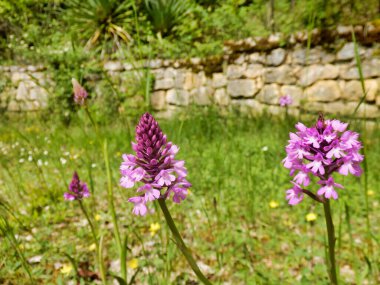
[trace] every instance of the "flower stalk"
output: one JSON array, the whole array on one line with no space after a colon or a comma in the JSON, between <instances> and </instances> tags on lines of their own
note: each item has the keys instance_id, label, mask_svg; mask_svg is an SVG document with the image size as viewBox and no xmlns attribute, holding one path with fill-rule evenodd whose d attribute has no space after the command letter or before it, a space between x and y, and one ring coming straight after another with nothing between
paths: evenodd
<instances>
[{"instance_id":1,"label":"flower stalk","mask_svg":"<svg viewBox=\"0 0 380 285\"><path fill-rule=\"evenodd\" d=\"M329 268L329 274L330 280L332 285L338 285L337 275L336 271L335 252L335 244L336 240L335 235L334 226L332 218L330 204L330 200L326 199L324 203L323 204L327 230L328 240L329 262L328 266Z\"/></svg>"},{"instance_id":2,"label":"flower stalk","mask_svg":"<svg viewBox=\"0 0 380 285\"><path fill-rule=\"evenodd\" d=\"M123 246L121 240L119 228L117 220L117 217L114 205L114 199L112 185L111 173L108 155L108 149L106 140L104 140L103 148L103 152L106 169L107 177L108 204L110 211L114 230L114 234L116 241L120 258L120 266L121 276L126 282L127 280L126 260L126 256L125 247L123 250Z\"/></svg>"},{"instance_id":3,"label":"flower stalk","mask_svg":"<svg viewBox=\"0 0 380 285\"><path fill-rule=\"evenodd\" d=\"M161 198L158 201L158 202L163 213L170 230L171 231L176 242L177 247L179 248L189 264L193 271L202 283L206 285L211 285L211 283L204 275L201 271L192 255L190 251L185 244L179 232L169 211L167 207L165 199Z\"/></svg>"},{"instance_id":4,"label":"flower stalk","mask_svg":"<svg viewBox=\"0 0 380 285\"><path fill-rule=\"evenodd\" d=\"M102 142L98 127L88 107L88 94L86 90L74 79L72 80L73 86L74 96L74 100L76 104L83 108L95 131L97 141L99 145L103 150L103 156L105 164L107 176L107 181L108 203L111 214L114 231L114 235L116 240L120 261L120 266L121 276L127 283L126 257L126 244L123 245L120 235L119 227L117 222L117 218L113 200L114 199L113 194L111 172L108 155L107 141ZM101 257L102 255L99 249L98 243L96 243L98 248L98 256Z\"/></svg>"},{"instance_id":5,"label":"flower stalk","mask_svg":"<svg viewBox=\"0 0 380 285\"><path fill-rule=\"evenodd\" d=\"M99 241L97 235L94 225L91 220L89 215L81 199L77 199L78 202L82 211L86 218L90 227L92 235L93 235L94 242L96 246L96 254L98 261L101 278L104 285L108 284L107 283L104 265L101 257L99 245Z\"/></svg>"}]
</instances>

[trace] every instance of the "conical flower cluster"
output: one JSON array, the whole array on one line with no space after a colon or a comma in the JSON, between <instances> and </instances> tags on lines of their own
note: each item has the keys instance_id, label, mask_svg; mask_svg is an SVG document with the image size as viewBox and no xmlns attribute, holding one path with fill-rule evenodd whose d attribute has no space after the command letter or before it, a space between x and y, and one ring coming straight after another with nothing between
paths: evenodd
<instances>
[{"instance_id":1,"label":"conical flower cluster","mask_svg":"<svg viewBox=\"0 0 380 285\"><path fill-rule=\"evenodd\" d=\"M137 190L138 196L132 197L127 201L134 203L133 214L144 216L148 211L147 206L147 202L162 198L163 199L169 198L173 193L173 201L178 204L187 197L187 189L192 186L185 178L187 175L187 171L184 165L184 161L179 160L175 160L175 156L179 150L177 146L167 141L166 135L164 135L157 122L150 113L145 113L141 118L136 128L136 143L132 143L132 148L136 154L123 154L123 161L120 168L121 176L120 185L125 188L133 188L137 182L143 183Z\"/></svg>"},{"instance_id":2,"label":"conical flower cluster","mask_svg":"<svg viewBox=\"0 0 380 285\"><path fill-rule=\"evenodd\" d=\"M302 201L304 194L308 192L301 188L309 185L313 176L319 179L318 184L321 186L316 194L324 199L338 199L338 194L335 188L343 188L343 186L335 182L332 175L336 172L342 175L347 175L350 173L356 176L360 176L362 172L359 164L363 161L364 157L359 152L363 145L358 140L359 134L352 131L346 130L348 125L337 120L325 120L320 116L315 126L309 128L301 123L296 124L297 133L290 133L289 143L286 147L287 156L283 161L284 166L289 169L291 175L295 175L293 181L293 187L287 191L287 199L292 206Z\"/></svg>"},{"instance_id":3,"label":"conical flower cluster","mask_svg":"<svg viewBox=\"0 0 380 285\"><path fill-rule=\"evenodd\" d=\"M83 106L87 103L86 102L88 95L87 91L82 87L76 79L72 78L72 82L74 95L74 99L75 103L81 106Z\"/></svg>"},{"instance_id":4,"label":"conical flower cluster","mask_svg":"<svg viewBox=\"0 0 380 285\"><path fill-rule=\"evenodd\" d=\"M90 193L88 189L87 184L81 181L80 180L78 175L76 171L75 171L73 175L72 180L69 186L69 192L64 193L64 196L65 200L81 200L82 198L89 197Z\"/></svg>"}]
</instances>

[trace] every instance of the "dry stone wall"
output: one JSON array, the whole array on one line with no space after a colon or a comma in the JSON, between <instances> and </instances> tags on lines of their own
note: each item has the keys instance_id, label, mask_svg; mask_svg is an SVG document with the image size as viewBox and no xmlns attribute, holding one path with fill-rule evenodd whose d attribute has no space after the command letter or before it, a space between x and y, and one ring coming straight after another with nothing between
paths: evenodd
<instances>
[{"instance_id":1,"label":"dry stone wall","mask_svg":"<svg viewBox=\"0 0 380 285\"><path fill-rule=\"evenodd\" d=\"M47 107L49 98L48 93L48 86L52 84L51 80L49 80L44 67L40 66L28 66L24 67L16 66L0 66L1 83L0 90L0 108L9 112L32 111L37 111Z\"/></svg>"},{"instance_id":2,"label":"dry stone wall","mask_svg":"<svg viewBox=\"0 0 380 285\"><path fill-rule=\"evenodd\" d=\"M157 59L142 63L137 67L125 62L117 61L106 62L103 67L115 82L123 82L126 73L139 72L148 68L155 79L151 96L151 103L154 110L163 117L169 117L179 110L193 104L201 106L214 105L224 111L235 109L254 115L266 112L281 115L284 111L279 104L279 97L287 95L293 99L293 103L288 109L289 113L297 115L300 111L330 113L340 115L351 115L363 95L363 90L357 65L355 45L352 41L352 28L358 41L357 53L361 61L366 97L357 114L361 117L375 119L380 117L380 28L368 23L354 28L341 26L334 30L313 30L309 35L303 31L284 38L278 34L265 38L249 38L244 40L225 43L223 56L206 58L194 58L187 60L165 60ZM47 83L53 84L47 77L42 67L3 67L1 71L10 79L11 84L1 92L0 102L2 108L11 111L31 111L46 107L48 102Z\"/></svg>"},{"instance_id":3,"label":"dry stone wall","mask_svg":"<svg viewBox=\"0 0 380 285\"><path fill-rule=\"evenodd\" d=\"M177 109L190 104L201 105L216 105L223 109L236 108L252 114L259 114L265 111L276 114L282 112L279 102L280 96L289 95L293 100L293 104L289 107L289 112L296 114L301 110L349 115L353 112L363 94L360 78L355 58L354 43L348 42L335 52L328 52L321 47L315 47L308 50L301 46L296 46L292 49L278 48L268 51L244 53L231 62L224 62L222 71L209 74L202 70L196 72L191 68L176 68L172 66L166 67L156 63L157 68L151 69L155 77L154 91L152 95L151 102L154 109L168 115ZM378 48L360 47L361 60L367 97L357 113L360 117L375 118L380 117L380 57L374 53Z\"/></svg>"}]
</instances>

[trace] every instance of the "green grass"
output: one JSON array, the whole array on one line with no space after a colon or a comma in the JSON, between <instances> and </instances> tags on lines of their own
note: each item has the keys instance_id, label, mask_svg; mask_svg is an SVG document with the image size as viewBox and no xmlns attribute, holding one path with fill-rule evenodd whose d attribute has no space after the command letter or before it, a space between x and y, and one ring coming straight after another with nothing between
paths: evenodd
<instances>
[{"instance_id":1,"label":"green grass","mask_svg":"<svg viewBox=\"0 0 380 285\"><path fill-rule=\"evenodd\" d=\"M158 120L163 130L171 141L180 146L179 158L186 160L190 181L193 185L189 196L180 206L168 201L168 206L179 229L203 271L214 284L310 284L329 284L324 261L325 226L322 206L307 198L299 205L290 208L285 199L285 190L291 187L289 173L282 165L289 132L294 130L295 118L284 120L267 117L254 119L241 116L220 117L212 112L189 110L191 118L184 115L170 121ZM31 257L42 256L40 261L26 266L37 284L63 284L75 279L74 271L64 275L60 266L70 264L70 258L84 272L90 273L96 271L95 252L89 249L92 242L91 233L77 203L64 201L63 196L74 170L89 184L93 195L85 203L92 217L99 215L100 219L96 222L104 236L104 258L109 272L119 268L113 265L118 259L117 245L113 237L112 218L107 205L107 177L101 148L97 147L95 132L80 112L71 127L65 127L54 121L32 120L6 121L0 127L0 214L6 218L17 239L19 250L0 231L0 284L29 284L30 280L20 257L20 252L29 261ZM139 264L138 269L127 268L129 279L134 275L135 284L195 284L196 278L173 242L157 204L153 209L157 210L146 218L131 215L132 205L126 201L135 192L118 187L121 154L131 152L130 144L137 119L120 118L99 126L100 133L107 138L108 143L116 210L122 238L128 237L127 260L136 258ZM379 129L366 132L366 141L370 218L372 226L372 240L368 240L365 200L361 178L335 176L337 181L346 187L339 192L340 198L331 202L337 237L337 259L342 284L354 284L356 279L373 285L379 283L379 217L380 148ZM158 222L162 228L152 237L149 231L150 224ZM316 222L306 222L306 215L312 212L317 214ZM360 132L362 124L354 122L350 128ZM82 284L92 284L89 278L80 277ZM366 248L370 243L372 255L368 257ZM276 201L279 205L273 209L269 204ZM300 118L310 124L314 123L306 118Z\"/></svg>"}]
</instances>

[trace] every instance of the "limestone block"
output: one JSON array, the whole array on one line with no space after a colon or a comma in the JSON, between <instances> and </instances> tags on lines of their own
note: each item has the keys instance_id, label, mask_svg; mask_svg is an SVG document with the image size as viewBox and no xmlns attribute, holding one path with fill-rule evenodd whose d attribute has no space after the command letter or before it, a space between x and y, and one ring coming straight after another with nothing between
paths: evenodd
<instances>
[{"instance_id":1,"label":"limestone block","mask_svg":"<svg viewBox=\"0 0 380 285\"><path fill-rule=\"evenodd\" d=\"M14 100L13 100L9 102L7 110L11 112L15 112L20 111L20 107L18 103Z\"/></svg>"},{"instance_id":2,"label":"limestone block","mask_svg":"<svg viewBox=\"0 0 380 285\"><path fill-rule=\"evenodd\" d=\"M178 72L176 77L174 87L177 89L182 89L189 90L193 88L193 76L192 72L188 71L184 71L182 72Z\"/></svg>"},{"instance_id":3,"label":"limestone block","mask_svg":"<svg viewBox=\"0 0 380 285\"><path fill-rule=\"evenodd\" d=\"M293 52L291 55L293 62L293 64L305 65L312 64L316 64L320 62L322 54L320 50L318 49L312 49L308 50L305 48L301 47L297 47Z\"/></svg>"},{"instance_id":4,"label":"limestone block","mask_svg":"<svg viewBox=\"0 0 380 285\"><path fill-rule=\"evenodd\" d=\"M227 89L227 93L232 97L252 97L259 92L262 87L263 83L259 80L245 79L241 79L237 80L233 80L228 82Z\"/></svg>"},{"instance_id":5,"label":"limestone block","mask_svg":"<svg viewBox=\"0 0 380 285\"><path fill-rule=\"evenodd\" d=\"M339 61L347 61L351 60L355 58L355 44L352 42L348 42L350 43L346 43L338 52L336 58ZM358 46L359 51L359 55L363 55L364 54L364 50L359 47Z\"/></svg>"},{"instance_id":6,"label":"limestone block","mask_svg":"<svg viewBox=\"0 0 380 285\"><path fill-rule=\"evenodd\" d=\"M253 116L262 114L265 108L265 105L261 103L254 99L246 99L242 100L233 100L231 101L231 105L235 107L241 112L246 114L253 115Z\"/></svg>"},{"instance_id":7,"label":"limestone block","mask_svg":"<svg viewBox=\"0 0 380 285\"><path fill-rule=\"evenodd\" d=\"M278 48L271 51L270 54L267 55L266 60L266 64L269 65L274 66L278 66L282 64L285 61L286 57L286 51L282 48Z\"/></svg>"},{"instance_id":8,"label":"limestone block","mask_svg":"<svg viewBox=\"0 0 380 285\"><path fill-rule=\"evenodd\" d=\"M14 85L17 85L19 82L27 80L30 80L30 76L26 73L22 72L14 72L12 73L11 74L11 80Z\"/></svg>"},{"instance_id":9,"label":"limestone block","mask_svg":"<svg viewBox=\"0 0 380 285\"><path fill-rule=\"evenodd\" d=\"M261 64L249 64L247 67L247 68L244 73L244 76L247 78L251 78L253 79L263 75L265 70L263 65Z\"/></svg>"},{"instance_id":10,"label":"limestone block","mask_svg":"<svg viewBox=\"0 0 380 285\"><path fill-rule=\"evenodd\" d=\"M334 79L338 77L339 75L339 67L329 64L325 65L311 65L303 69L300 73L299 84L304 87L309 86L319 80L328 79Z\"/></svg>"},{"instance_id":11,"label":"limestone block","mask_svg":"<svg viewBox=\"0 0 380 285\"><path fill-rule=\"evenodd\" d=\"M257 100L260 102L273 105L279 104L279 99L281 95L281 91L279 85L277 84L271 84L267 85L264 85L264 86L256 97L256 101Z\"/></svg>"},{"instance_id":12,"label":"limestone block","mask_svg":"<svg viewBox=\"0 0 380 285\"><path fill-rule=\"evenodd\" d=\"M316 102L329 102L334 101L340 98L341 94L341 92L339 86L337 82L332 80L327 80L325 81L319 81L310 87L306 88L305 92L307 101Z\"/></svg>"},{"instance_id":13,"label":"limestone block","mask_svg":"<svg viewBox=\"0 0 380 285\"><path fill-rule=\"evenodd\" d=\"M166 92L161 90L162 91L157 91L152 93L151 100L151 104L153 109L156 110L164 110L166 106Z\"/></svg>"},{"instance_id":14,"label":"limestone block","mask_svg":"<svg viewBox=\"0 0 380 285\"><path fill-rule=\"evenodd\" d=\"M250 63L254 63L265 64L266 62L265 55L257 52L255 53L253 53L248 56L248 60Z\"/></svg>"},{"instance_id":15,"label":"limestone block","mask_svg":"<svg viewBox=\"0 0 380 285\"><path fill-rule=\"evenodd\" d=\"M342 98L343 98L349 101L359 101L362 96L364 95L362 89L362 87L360 81L356 80L350 80L352 81L347 81L344 86L344 88L342 94Z\"/></svg>"},{"instance_id":16,"label":"limestone block","mask_svg":"<svg viewBox=\"0 0 380 285\"><path fill-rule=\"evenodd\" d=\"M303 94L303 90L301 88L294 85L283 85L281 88L281 96L290 96L294 102L290 105L295 107L300 106L301 101L305 99Z\"/></svg>"},{"instance_id":17,"label":"limestone block","mask_svg":"<svg viewBox=\"0 0 380 285\"><path fill-rule=\"evenodd\" d=\"M202 71L195 74L193 76L193 87L197 88L203 86L207 83L207 78L204 71Z\"/></svg>"},{"instance_id":18,"label":"limestone block","mask_svg":"<svg viewBox=\"0 0 380 285\"><path fill-rule=\"evenodd\" d=\"M192 90L190 94L193 101L196 105L200 105L202 106L209 105L212 103L211 98L213 94L214 89L211 87L202 86L198 88Z\"/></svg>"},{"instance_id":19,"label":"limestone block","mask_svg":"<svg viewBox=\"0 0 380 285\"><path fill-rule=\"evenodd\" d=\"M227 84L227 80L226 76L222 73L213 73L212 84L212 85L214 88L218 88L225 87Z\"/></svg>"},{"instance_id":20,"label":"limestone block","mask_svg":"<svg viewBox=\"0 0 380 285\"><path fill-rule=\"evenodd\" d=\"M26 101L29 96L29 90L24 82L20 82L18 88L17 87L16 100L19 101Z\"/></svg>"},{"instance_id":21,"label":"limestone block","mask_svg":"<svg viewBox=\"0 0 380 285\"><path fill-rule=\"evenodd\" d=\"M167 91L166 98L166 102L173 105L185 106L189 105L190 99L190 94L188 91L184 90L181 90L171 89Z\"/></svg>"},{"instance_id":22,"label":"limestone block","mask_svg":"<svg viewBox=\"0 0 380 285\"><path fill-rule=\"evenodd\" d=\"M227 68L227 78L230 79L237 79L243 77L245 72L245 65L228 65Z\"/></svg>"},{"instance_id":23,"label":"limestone block","mask_svg":"<svg viewBox=\"0 0 380 285\"><path fill-rule=\"evenodd\" d=\"M378 106L370 104L362 103L364 104L361 104L356 114L357 117L371 119L375 119L380 118L380 110ZM349 102L347 104L352 112L354 111L358 104L358 102Z\"/></svg>"},{"instance_id":24,"label":"limestone block","mask_svg":"<svg viewBox=\"0 0 380 285\"><path fill-rule=\"evenodd\" d=\"M123 71L124 69L124 68L123 64L119 61L109 61L104 64L104 69L108 71Z\"/></svg>"},{"instance_id":25,"label":"limestone block","mask_svg":"<svg viewBox=\"0 0 380 285\"><path fill-rule=\"evenodd\" d=\"M154 90L166 90L174 87L174 79L172 78L163 78L161 79L157 79L155 82Z\"/></svg>"},{"instance_id":26,"label":"limestone block","mask_svg":"<svg viewBox=\"0 0 380 285\"><path fill-rule=\"evenodd\" d=\"M227 106L229 105L231 100L227 93L225 88L218 88L220 89L216 89L214 96L214 100L217 105L223 106Z\"/></svg>"},{"instance_id":27,"label":"limestone block","mask_svg":"<svg viewBox=\"0 0 380 285\"><path fill-rule=\"evenodd\" d=\"M287 65L282 65L282 66L275 68L267 68L265 69L264 78L265 83L272 83L285 84L289 84L287 85L293 84L296 82L296 78L295 74L296 70Z\"/></svg>"},{"instance_id":28,"label":"limestone block","mask_svg":"<svg viewBox=\"0 0 380 285\"><path fill-rule=\"evenodd\" d=\"M33 101L39 101L37 102L46 103L43 105L47 105L48 101L48 94L47 90L41 87L37 86L29 90L28 98L26 99Z\"/></svg>"},{"instance_id":29,"label":"limestone block","mask_svg":"<svg viewBox=\"0 0 380 285\"><path fill-rule=\"evenodd\" d=\"M165 72L164 74L164 72L165 70L161 68L160 69L156 69L151 71L154 76L156 80L159 79L165 78L164 77Z\"/></svg>"},{"instance_id":30,"label":"limestone block","mask_svg":"<svg viewBox=\"0 0 380 285\"><path fill-rule=\"evenodd\" d=\"M238 65L242 65L245 61L246 59L244 54L241 55L237 58L234 60L234 63Z\"/></svg>"},{"instance_id":31,"label":"limestone block","mask_svg":"<svg viewBox=\"0 0 380 285\"><path fill-rule=\"evenodd\" d=\"M166 78L170 78L174 79L175 78L177 74L177 70L171 67L167 68L164 71L164 77Z\"/></svg>"},{"instance_id":32,"label":"limestone block","mask_svg":"<svg viewBox=\"0 0 380 285\"><path fill-rule=\"evenodd\" d=\"M362 63L362 68L363 76L365 79L370 78L380 77L380 59L374 58L375 59L368 60L364 60ZM354 79L360 79L360 77L358 69L356 65L352 65L354 66L351 66L347 69L342 69L340 76L342 78L347 80Z\"/></svg>"},{"instance_id":33,"label":"limestone block","mask_svg":"<svg viewBox=\"0 0 380 285\"><path fill-rule=\"evenodd\" d=\"M148 63L148 67L152 68L150 69L155 69L160 68L162 64L162 60L160 59L153 59L155 60L150 60Z\"/></svg>"}]
</instances>

